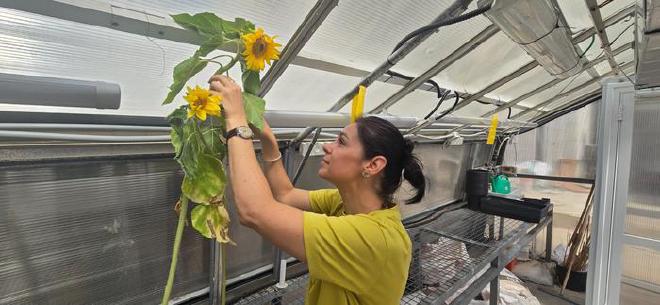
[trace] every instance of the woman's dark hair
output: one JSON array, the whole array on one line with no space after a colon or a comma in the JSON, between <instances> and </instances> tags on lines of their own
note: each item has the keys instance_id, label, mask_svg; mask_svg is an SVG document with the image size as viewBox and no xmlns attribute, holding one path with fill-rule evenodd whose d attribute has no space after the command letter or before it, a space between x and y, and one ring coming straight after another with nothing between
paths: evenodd
<instances>
[{"instance_id":1,"label":"woman's dark hair","mask_svg":"<svg viewBox=\"0 0 660 305\"><path fill-rule=\"evenodd\" d=\"M380 191L382 199L388 204L392 202L394 192L400 187L402 181L401 177L408 181L417 191L413 197L404 202L408 204L420 202L425 193L426 185L426 180L423 174L421 163L417 157L412 153L414 146L413 142L404 138L400 131L390 122L378 117L372 116L358 118L356 122L359 138L364 150L365 159L370 159L376 156L382 156L387 159L387 164L384 170L384 174L380 182Z\"/></svg>"}]
</instances>

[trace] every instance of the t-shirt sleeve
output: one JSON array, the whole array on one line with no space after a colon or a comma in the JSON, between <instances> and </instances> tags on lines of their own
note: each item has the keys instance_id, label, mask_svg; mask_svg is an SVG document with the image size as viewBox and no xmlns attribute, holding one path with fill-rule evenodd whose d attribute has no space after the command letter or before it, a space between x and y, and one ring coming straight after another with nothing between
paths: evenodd
<instances>
[{"instance_id":1,"label":"t-shirt sleeve","mask_svg":"<svg viewBox=\"0 0 660 305\"><path fill-rule=\"evenodd\" d=\"M374 274L378 273L379 260L386 248L386 242L376 223L363 216L355 215L337 217L324 215L311 212L304 212L304 239L306 258L310 275L317 279L329 282L356 293L364 293L369 290L368 283L372 283Z\"/></svg>"},{"instance_id":2,"label":"t-shirt sleeve","mask_svg":"<svg viewBox=\"0 0 660 305\"><path fill-rule=\"evenodd\" d=\"M312 212L319 213L331 216L337 216L339 212L340 208L342 204L342 200L338 190L336 189L321 189L317 190L309 191L309 200Z\"/></svg>"}]
</instances>

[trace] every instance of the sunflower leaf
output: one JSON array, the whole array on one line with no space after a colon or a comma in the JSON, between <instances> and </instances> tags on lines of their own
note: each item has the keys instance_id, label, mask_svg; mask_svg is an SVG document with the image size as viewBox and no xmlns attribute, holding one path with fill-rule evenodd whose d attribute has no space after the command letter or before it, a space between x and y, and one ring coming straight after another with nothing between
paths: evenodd
<instances>
[{"instance_id":1,"label":"sunflower leaf","mask_svg":"<svg viewBox=\"0 0 660 305\"><path fill-rule=\"evenodd\" d=\"M176 96L183 88L185 84L190 78L198 73L204 69L207 65L207 61L202 61L198 56L194 56L183 61L175 66L173 76L173 83L169 86L170 91L165 99L162 104L164 105L171 103Z\"/></svg>"},{"instance_id":2,"label":"sunflower leaf","mask_svg":"<svg viewBox=\"0 0 660 305\"><path fill-rule=\"evenodd\" d=\"M225 39L223 33L219 33L212 36L206 40L201 44L199 49L195 52L195 56L199 57L203 57L208 55L211 52L221 47L225 41Z\"/></svg>"},{"instance_id":3,"label":"sunflower leaf","mask_svg":"<svg viewBox=\"0 0 660 305\"><path fill-rule=\"evenodd\" d=\"M223 141L222 128L211 123L200 126L200 130L203 139L206 145L208 145L211 154L212 154L222 161L226 153L226 146Z\"/></svg>"},{"instance_id":4,"label":"sunflower leaf","mask_svg":"<svg viewBox=\"0 0 660 305\"><path fill-rule=\"evenodd\" d=\"M169 114L167 118L172 128L170 133L171 137L171 142L174 148L175 154L175 159L179 157L181 153L182 147L183 141L182 143L183 133L183 125L186 118L186 107L185 105L176 109L171 113Z\"/></svg>"},{"instance_id":5,"label":"sunflower leaf","mask_svg":"<svg viewBox=\"0 0 660 305\"><path fill-rule=\"evenodd\" d=\"M244 91L255 95L259 92L261 84L260 83L259 72L250 70L248 69L244 69L243 71L242 78Z\"/></svg>"},{"instance_id":6,"label":"sunflower leaf","mask_svg":"<svg viewBox=\"0 0 660 305\"><path fill-rule=\"evenodd\" d=\"M191 223L194 228L203 236L207 238L212 238L212 233L207 223L208 214L211 207L207 205L196 205L191 212Z\"/></svg>"},{"instance_id":7,"label":"sunflower leaf","mask_svg":"<svg viewBox=\"0 0 660 305\"><path fill-rule=\"evenodd\" d=\"M187 29L192 30L202 35L209 36L217 35L218 34L222 34L223 30L223 26L224 20L212 13L206 12L192 15L186 13L182 14L172 15L171 16L176 23L183 27Z\"/></svg>"},{"instance_id":8,"label":"sunflower leaf","mask_svg":"<svg viewBox=\"0 0 660 305\"><path fill-rule=\"evenodd\" d=\"M194 164L190 164L190 168L186 168L187 171L182 184L182 192L190 199L195 202L202 204L206 204L214 197L224 195L224 188L226 183L226 179L221 161L218 157L207 153L200 153L196 156Z\"/></svg>"},{"instance_id":9,"label":"sunflower leaf","mask_svg":"<svg viewBox=\"0 0 660 305\"><path fill-rule=\"evenodd\" d=\"M235 18L235 20L234 22L236 25L241 31L242 32L254 32L255 28L255 25L251 22L242 18Z\"/></svg>"},{"instance_id":10,"label":"sunflower leaf","mask_svg":"<svg viewBox=\"0 0 660 305\"><path fill-rule=\"evenodd\" d=\"M243 93L244 107L245 111L248 122L255 127L261 130L263 127L263 116L265 109L265 100L255 95L245 92Z\"/></svg>"}]
</instances>

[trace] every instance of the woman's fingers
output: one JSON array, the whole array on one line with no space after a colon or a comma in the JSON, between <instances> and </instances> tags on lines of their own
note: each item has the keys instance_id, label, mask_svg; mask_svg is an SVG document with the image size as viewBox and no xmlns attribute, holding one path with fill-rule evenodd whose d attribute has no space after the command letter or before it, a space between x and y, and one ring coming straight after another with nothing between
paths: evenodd
<instances>
[{"instance_id":1,"label":"woman's fingers","mask_svg":"<svg viewBox=\"0 0 660 305\"><path fill-rule=\"evenodd\" d=\"M227 86L236 85L235 81L229 77L228 76L220 75L214 75L210 78L209 82L220 82L223 86Z\"/></svg>"},{"instance_id":2,"label":"woman's fingers","mask_svg":"<svg viewBox=\"0 0 660 305\"><path fill-rule=\"evenodd\" d=\"M210 88L211 90L221 92L225 90L225 88L223 84L219 81L211 81L210 84Z\"/></svg>"}]
</instances>

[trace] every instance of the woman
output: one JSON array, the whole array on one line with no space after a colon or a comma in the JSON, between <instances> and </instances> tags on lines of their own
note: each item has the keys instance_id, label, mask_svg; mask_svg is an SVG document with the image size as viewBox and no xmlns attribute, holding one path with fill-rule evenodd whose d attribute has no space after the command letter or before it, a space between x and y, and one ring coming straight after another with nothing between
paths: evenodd
<instances>
[{"instance_id":1,"label":"woman","mask_svg":"<svg viewBox=\"0 0 660 305\"><path fill-rule=\"evenodd\" d=\"M419 160L412 154L413 144L405 139L391 123L376 117L362 118L344 128L335 142L323 145L324 155L319 172L320 177L336 185L338 189L310 191L294 188L285 172L276 140L267 123L260 134L264 165L264 176L256 158L243 107L240 87L227 76L213 76L210 81L212 91L223 97L222 105L227 126L229 171L235 204L242 224L254 229L264 237L291 255L308 264L310 278L305 304L372 304L377 305L398 304L403 294L411 257L411 242L402 224L398 208L392 201L393 194L400 185L402 175L418 191L407 203L419 202L424 195L425 181Z\"/></svg>"}]
</instances>

